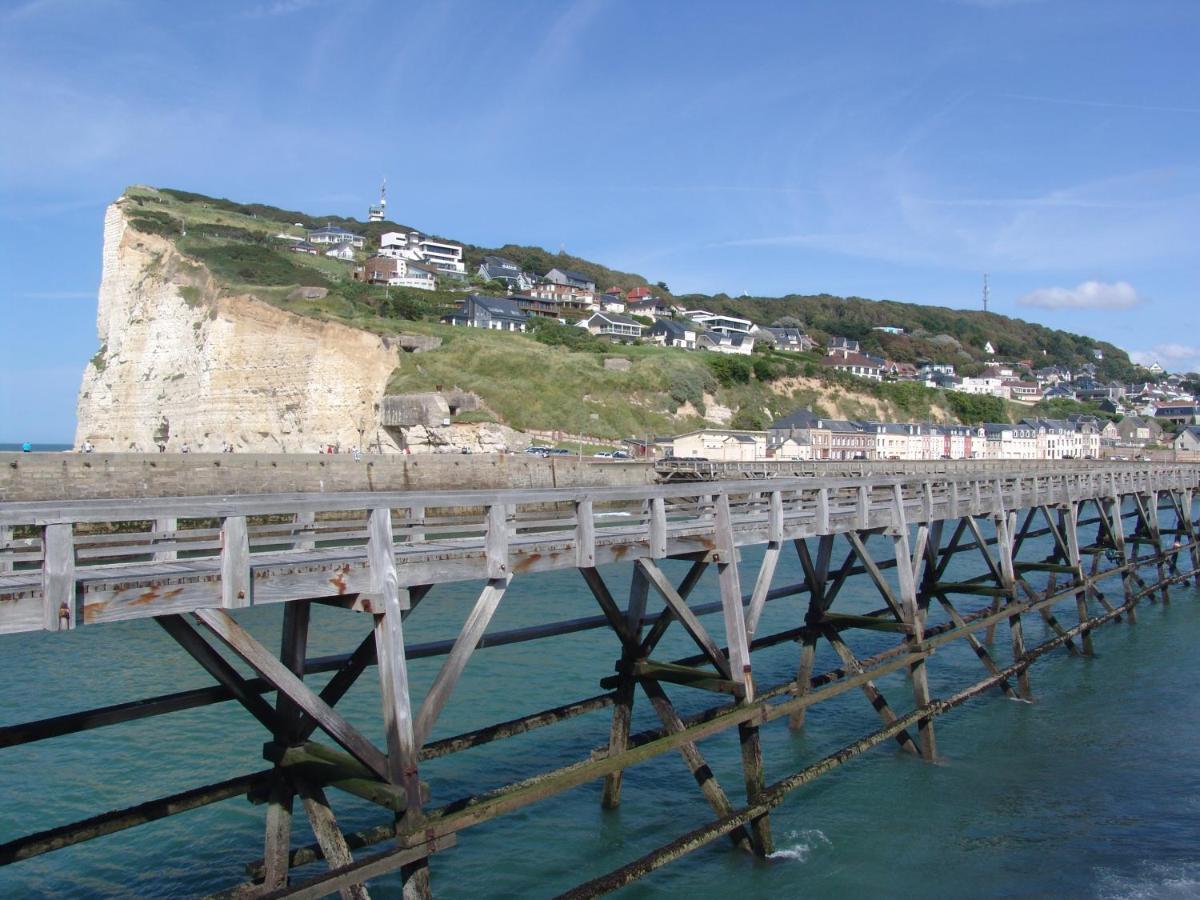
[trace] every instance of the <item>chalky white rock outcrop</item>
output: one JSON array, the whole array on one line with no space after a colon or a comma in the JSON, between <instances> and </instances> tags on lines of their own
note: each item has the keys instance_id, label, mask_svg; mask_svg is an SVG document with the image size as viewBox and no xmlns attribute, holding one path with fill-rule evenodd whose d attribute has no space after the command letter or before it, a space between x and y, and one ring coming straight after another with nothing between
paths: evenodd
<instances>
[{"instance_id":1,"label":"chalky white rock outcrop","mask_svg":"<svg viewBox=\"0 0 1200 900\"><path fill-rule=\"evenodd\" d=\"M170 241L129 227L124 199L109 206L105 217L103 263L97 322L100 350L85 369L79 398L76 445L89 441L99 450L154 450L165 432L167 450L219 451L226 442L245 452L311 452L330 444L345 450L358 444L395 453L397 443L378 423L378 408L400 351L397 342L340 324L298 316L251 297L225 295L206 268L181 255Z\"/></svg>"}]
</instances>

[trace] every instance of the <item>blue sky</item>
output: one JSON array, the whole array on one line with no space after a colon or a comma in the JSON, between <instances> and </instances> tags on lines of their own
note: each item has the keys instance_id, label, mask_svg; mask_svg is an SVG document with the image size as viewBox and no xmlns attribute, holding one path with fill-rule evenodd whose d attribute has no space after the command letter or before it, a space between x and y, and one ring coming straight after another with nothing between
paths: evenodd
<instances>
[{"instance_id":1,"label":"blue sky","mask_svg":"<svg viewBox=\"0 0 1200 900\"><path fill-rule=\"evenodd\" d=\"M1193 59L1200 32L1200 3L1090 0L852 0L837 3L602 0L377 3L366 0L272 0L183 4L110 0L0 1L0 226L0 439L71 440L80 374L97 347L94 325L104 207L130 183L146 183L311 211L362 215L386 175L392 217L419 228L486 245L531 243L568 251L670 283L672 290L764 294L823 292L977 308L982 272L990 273L993 310L1092 335L1175 370L1200 369L1196 290L1200 274L1200 71Z\"/></svg>"}]
</instances>

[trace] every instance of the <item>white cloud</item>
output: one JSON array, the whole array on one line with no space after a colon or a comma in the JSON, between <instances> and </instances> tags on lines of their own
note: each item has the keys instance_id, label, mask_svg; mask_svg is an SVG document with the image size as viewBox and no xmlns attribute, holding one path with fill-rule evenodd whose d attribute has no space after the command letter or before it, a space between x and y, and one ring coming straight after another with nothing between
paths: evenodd
<instances>
[{"instance_id":1,"label":"white cloud","mask_svg":"<svg viewBox=\"0 0 1200 900\"><path fill-rule=\"evenodd\" d=\"M1169 371L1179 372L1200 371L1200 347L1174 343L1164 343L1143 351L1130 351L1129 356L1134 363L1149 366L1156 362Z\"/></svg>"},{"instance_id":2,"label":"white cloud","mask_svg":"<svg viewBox=\"0 0 1200 900\"><path fill-rule=\"evenodd\" d=\"M1121 281L1113 283L1086 281L1073 288L1052 287L1035 290L1019 299L1019 305L1049 309L1124 309L1146 302L1128 282Z\"/></svg>"}]
</instances>

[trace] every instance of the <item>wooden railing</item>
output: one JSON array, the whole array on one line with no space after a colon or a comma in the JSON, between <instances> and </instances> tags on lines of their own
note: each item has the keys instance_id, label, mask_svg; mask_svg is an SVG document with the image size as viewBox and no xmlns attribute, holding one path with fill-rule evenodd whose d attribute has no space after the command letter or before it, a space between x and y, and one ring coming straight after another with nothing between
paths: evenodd
<instances>
[{"instance_id":1,"label":"wooden railing","mask_svg":"<svg viewBox=\"0 0 1200 900\"><path fill-rule=\"evenodd\" d=\"M714 550L724 509L734 546L894 525L899 497L907 524L1095 498L1194 488L1200 483L1200 467L1185 465L975 462L967 464L940 463L941 472L914 463L914 473L845 477L785 478L607 488L267 495L0 504L0 633L51 630L216 607L229 609L308 598L339 597L369 609L373 594L369 551L372 517L384 516L390 525L392 552L400 585L406 587Z\"/></svg>"}]
</instances>

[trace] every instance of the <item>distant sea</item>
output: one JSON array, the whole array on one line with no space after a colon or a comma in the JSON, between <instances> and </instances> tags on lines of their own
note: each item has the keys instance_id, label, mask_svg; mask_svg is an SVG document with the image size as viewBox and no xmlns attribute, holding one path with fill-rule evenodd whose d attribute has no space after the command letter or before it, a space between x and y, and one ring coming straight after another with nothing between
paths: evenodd
<instances>
[{"instance_id":1,"label":"distant sea","mask_svg":"<svg viewBox=\"0 0 1200 900\"><path fill-rule=\"evenodd\" d=\"M37 452L60 452L73 449L73 445L68 443L42 443L32 442L32 451ZM21 451L23 442L0 442L0 452L4 452Z\"/></svg>"}]
</instances>

